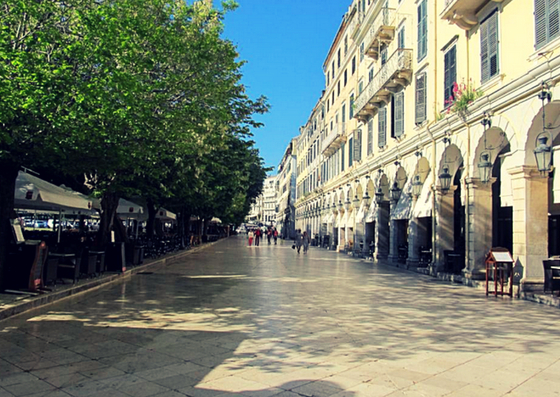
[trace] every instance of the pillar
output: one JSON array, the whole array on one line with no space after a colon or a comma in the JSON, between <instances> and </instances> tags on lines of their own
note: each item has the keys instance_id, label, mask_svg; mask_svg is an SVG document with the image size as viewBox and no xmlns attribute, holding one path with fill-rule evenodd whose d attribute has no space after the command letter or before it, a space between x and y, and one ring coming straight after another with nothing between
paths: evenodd
<instances>
[{"instance_id":1,"label":"pillar","mask_svg":"<svg viewBox=\"0 0 560 397\"><path fill-rule=\"evenodd\" d=\"M521 281L521 289L526 292L537 291L542 291L544 280L543 266L542 261L548 257L548 174L542 176L535 167L523 166L507 170L511 176L513 199L513 257L516 267L523 266L523 277Z\"/></svg>"},{"instance_id":2,"label":"pillar","mask_svg":"<svg viewBox=\"0 0 560 397\"><path fill-rule=\"evenodd\" d=\"M390 238L389 239L389 253L388 260L397 264L398 262L398 244L399 244L397 236L398 236L398 225L396 221L392 219L389 219L390 228L389 229ZM391 199L390 204L390 208L395 208L397 204L397 201ZM390 209L389 211L389 218L390 216Z\"/></svg>"},{"instance_id":3,"label":"pillar","mask_svg":"<svg viewBox=\"0 0 560 397\"><path fill-rule=\"evenodd\" d=\"M466 267L463 271L464 276L471 279L480 280L485 277L485 259L487 254L492 247L492 185L497 178L491 178L489 182L483 183L477 178L469 178L466 180L468 196L467 219L468 224L467 247L468 245Z\"/></svg>"},{"instance_id":4,"label":"pillar","mask_svg":"<svg viewBox=\"0 0 560 397\"><path fill-rule=\"evenodd\" d=\"M436 191L436 205L435 207L436 217L435 238L433 250L434 254L434 260L430 269L431 274L443 271L445 260L444 251L454 249L454 196L453 192L458 188L452 185L448 192L442 192L439 186Z\"/></svg>"}]
</instances>

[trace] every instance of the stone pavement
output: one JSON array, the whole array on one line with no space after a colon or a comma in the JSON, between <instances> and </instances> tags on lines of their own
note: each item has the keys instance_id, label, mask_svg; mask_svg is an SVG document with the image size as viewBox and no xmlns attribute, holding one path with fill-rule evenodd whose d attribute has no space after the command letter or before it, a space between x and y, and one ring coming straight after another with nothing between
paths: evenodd
<instances>
[{"instance_id":1,"label":"stone pavement","mask_svg":"<svg viewBox=\"0 0 560 397\"><path fill-rule=\"evenodd\" d=\"M513 396L560 396L560 326L558 309L510 298L487 298L481 290L443 283L433 278L312 248L308 255L297 255L287 240L276 246L247 247L244 239L234 237L192 254L175 263L155 267L114 284L0 322L0 397L13 396L85 397L90 396L180 397L241 396L267 397L328 396L449 396L458 397Z\"/></svg>"}]
</instances>

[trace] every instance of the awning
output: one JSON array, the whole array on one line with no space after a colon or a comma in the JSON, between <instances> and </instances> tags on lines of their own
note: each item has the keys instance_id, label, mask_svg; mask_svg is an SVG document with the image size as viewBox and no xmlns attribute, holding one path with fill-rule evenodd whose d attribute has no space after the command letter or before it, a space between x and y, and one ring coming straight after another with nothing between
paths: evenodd
<instances>
[{"instance_id":1,"label":"awning","mask_svg":"<svg viewBox=\"0 0 560 397\"><path fill-rule=\"evenodd\" d=\"M350 228L354 228L355 220L355 215L357 210L353 210L350 214L347 219L347 227Z\"/></svg>"},{"instance_id":2,"label":"awning","mask_svg":"<svg viewBox=\"0 0 560 397\"><path fill-rule=\"evenodd\" d=\"M362 201L355 217L355 221L356 223L360 223L363 221L365 214L365 203L362 199Z\"/></svg>"},{"instance_id":3,"label":"awning","mask_svg":"<svg viewBox=\"0 0 560 397\"><path fill-rule=\"evenodd\" d=\"M170 222L171 221L175 221L177 217L176 214L163 208L161 208L157 211L156 216L156 218L161 220Z\"/></svg>"},{"instance_id":4,"label":"awning","mask_svg":"<svg viewBox=\"0 0 560 397\"><path fill-rule=\"evenodd\" d=\"M119 200L119 204L117 208L117 215L122 219L137 219L144 218L143 215L144 211L142 206L127 200L121 198Z\"/></svg>"},{"instance_id":5,"label":"awning","mask_svg":"<svg viewBox=\"0 0 560 397\"><path fill-rule=\"evenodd\" d=\"M413 216L417 218L429 217L432 216L432 195L431 184L426 180L423 185L421 193L414 207L413 212Z\"/></svg>"},{"instance_id":6,"label":"awning","mask_svg":"<svg viewBox=\"0 0 560 397\"><path fill-rule=\"evenodd\" d=\"M377 202L374 199L370 205L370 206L366 216L366 223L370 223L375 221L376 219L377 208L378 206Z\"/></svg>"},{"instance_id":7,"label":"awning","mask_svg":"<svg viewBox=\"0 0 560 397\"><path fill-rule=\"evenodd\" d=\"M342 217L340 221L340 227L344 228L345 227L346 227L348 219L348 211L345 211L343 216Z\"/></svg>"},{"instance_id":8,"label":"awning","mask_svg":"<svg viewBox=\"0 0 560 397\"><path fill-rule=\"evenodd\" d=\"M20 171L17 178L14 194L14 206L18 209L26 209L60 211L67 213L72 213L79 215L90 213L92 209L92 201L84 198L67 189L57 186L30 174Z\"/></svg>"},{"instance_id":9,"label":"awning","mask_svg":"<svg viewBox=\"0 0 560 397\"><path fill-rule=\"evenodd\" d=\"M410 219L412 212L412 198L411 189L412 185L409 181L404 188L396 205L391 211L391 220L403 220Z\"/></svg>"}]
</instances>

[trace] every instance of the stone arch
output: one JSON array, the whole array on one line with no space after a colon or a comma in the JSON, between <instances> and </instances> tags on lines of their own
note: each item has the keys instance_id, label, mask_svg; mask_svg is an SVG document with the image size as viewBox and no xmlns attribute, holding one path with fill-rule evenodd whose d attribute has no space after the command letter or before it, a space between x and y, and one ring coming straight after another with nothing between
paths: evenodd
<instances>
[{"instance_id":1,"label":"stone arch","mask_svg":"<svg viewBox=\"0 0 560 397\"><path fill-rule=\"evenodd\" d=\"M421 182L424 183L428 176L430 172L430 165L428 159L425 157L420 157L417 162L415 169L414 175L420 176L419 177Z\"/></svg>"},{"instance_id":2,"label":"stone arch","mask_svg":"<svg viewBox=\"0 0 560 397\"><path fill-rule=\"evenodd\" d=\"M525 143L525 152L524 165L536 166L536 160L533 152L536 146L536 141L538 136L543 133L543 111L545 115L545 127L547 128L545 132L552 138L552 142L548 139L548 143L554 147L560 144L560 101L552 101L539 110L533 118L532 122L527 131L527 139Z\"/></svg>"},{"instance_id":3,"label":"stone arch","mask_svg":"<svg viewBox=\"0 0 560 397\"><path fill-rule=\"evenodd\" d=\"M451 175L453 181L454 180L458 170L463 164L463 157L462 152L458 146L452 143L447 146L442 153L439 165L438 172L438 176L442 174L444 167L448 167L448 171ZM439 179L437 183L439 184Z\"/></svg>"},{"instance_id":4,"label":"stone arch","mask_svg":"<svg viewBox=\"0 0 560 397\"><path fill-rule=\"evenodd\" d=\"M473 153L473 157L470 162L472 169L471 175L480 177L480 169L477 165L483 160L483 156L494 165L498 156L505 148L508 152L510 147L508 138L505 132L501 128L493 126L480 136L476 149Z\"/></svg>"}]
</instances>

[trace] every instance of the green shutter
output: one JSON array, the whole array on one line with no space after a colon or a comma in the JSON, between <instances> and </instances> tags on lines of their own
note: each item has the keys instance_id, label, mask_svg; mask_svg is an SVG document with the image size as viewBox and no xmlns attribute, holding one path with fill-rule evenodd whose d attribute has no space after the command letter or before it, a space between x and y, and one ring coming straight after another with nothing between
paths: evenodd
<instances>
[{"instance_id":1,"label":"green shutter","mask_svg":"<svg viewBox=\"0 0 560 397\"><path fill-rule=\"evenodd\" d=\"M368 156L372 154L373 150L373 119L370 119L368 122L368 131L367 154Z\"/></svg>"},{"instance_id":2,"label":"green shutter","mask_svg":"<svg viewBox=\"0 0 560 397\"><path fill-rule=\"evenodd\" d=\"M404 132L404 92L401 91L395 95L396 102L395 103L395 138L399 138Z\"/></svg>"},{"instance_id":3,"label":"green shutter","mask_svg":"<svg viewBox=\"0 0 560 397\"><path fill-rule=\"evenodd\" d=\"M417 124L421 123L426 120L426 73L423 73L416 77L416 98L415 121Z\"/></svg>"},{"instance_id":4,"label":"green shutter","mask_svg":"<svg viewBox=\"0 0 560 397\"><path fill-rule=\"evenodd\" d=\"M386 107L384 107L379 110L378 115L378 147L382 148L386 146L386 133L387 115L387 111Z\"/></svg>"}]
</instances>

